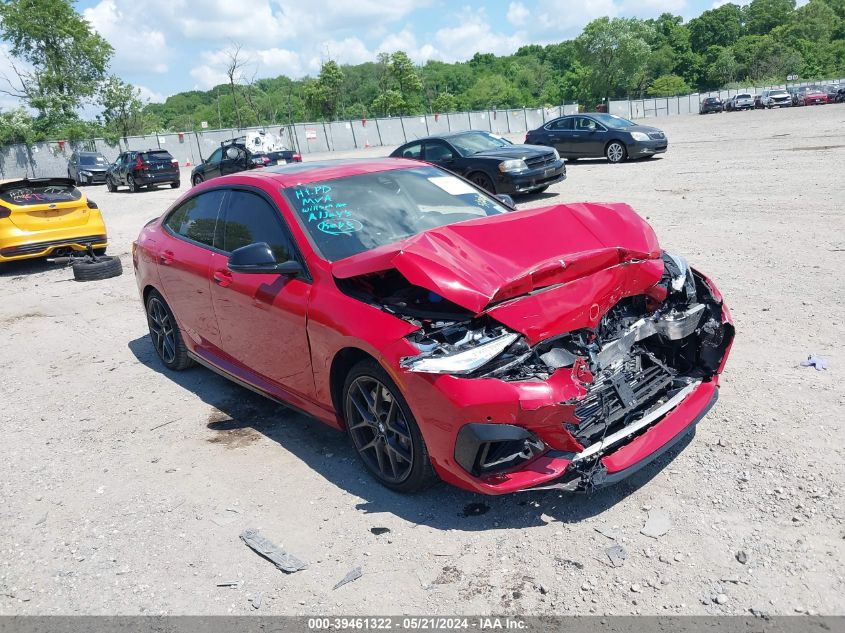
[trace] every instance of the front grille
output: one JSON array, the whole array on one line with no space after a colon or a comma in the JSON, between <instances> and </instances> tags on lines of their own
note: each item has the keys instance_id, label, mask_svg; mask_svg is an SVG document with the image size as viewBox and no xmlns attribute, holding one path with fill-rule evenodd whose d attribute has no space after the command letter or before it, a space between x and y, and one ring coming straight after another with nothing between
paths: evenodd
<instances>
[{"instance_id":1,"label":"front grille","mask_svg":"<svg viewBox=\"0 0 845 633\"><path fill-rule=\"evenodd\" d=\"M553 153L549 153L541 156L528 158L524 159L526 166L530 169L535 169L553 165L556 159Z\"/></svg>"},{"instance_id":2,"label":"front grille","mask_svg":"<svg viewBox=\"0 0 845 633\"><path fill-rule=\"evenodd\" d=\"M659 132L651 132L648 134L649 138L654 139L652 140L657 140L665 138L665 134L662 132L657 131Z\"/></svg>"},{"instance_id":3,"label":"front grille","mask_svg":"<svg viewBox=\"0 0 845 633\"><path fill-rule=\"evenodd\" d=\"M52 248L65 247L69 247L73 245L86 246L106 243L106 236L102 235L96 236L89 236L28 244L0 249L0 254L7 257L39 253Z\"/></svg>"},{"instance_id":4,"label":"front grille","mask_svg":"<svg viewBox=\"0 0 845 633\"><path fill-rule=\"evenodd\" d=\"M672 376L666 369L653 363L644 354L628 358L619 368L604 375L592 385L587 396L576 409L575 414L581 422L576 426L572 426L570 430L578 441L585 447L618 430L630 421L630 414L645 413L672 383Z\"/></svg>"}]
</instances>

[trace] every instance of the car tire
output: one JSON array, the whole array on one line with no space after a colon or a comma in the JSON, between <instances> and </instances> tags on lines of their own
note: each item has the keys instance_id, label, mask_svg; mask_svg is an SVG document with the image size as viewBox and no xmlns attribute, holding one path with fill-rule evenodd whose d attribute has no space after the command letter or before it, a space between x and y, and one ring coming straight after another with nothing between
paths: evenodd
<instances>
[{"instance_id":1,"label":"car tire","mask_svg":"<svg viewBox=\"0 0 845 633\"><path fill-rule=\"evenodd\" d=\"M145 306L151 341L158 357L167 369L174 371L181 371L191 366L195 363L190 357L176 319L162 295L155 290L151 290L147 298Z\"/></svg>"},{"instance_id":2,"label":"car tire","mask_svg":"<svg viewBox=\"0 0 845 633\"><path fill-rule=\"evenodd\" d=\"M83 282L102 280L122 275L122 265L121 261L118 257L110 256L104 256L102 257L97 257L96 261L88 257L76 259L72 264L72 267L75 280Z\"/></svg>"},{"instance_id":3,"label":"car tire","mask_svg":"<svg viewBox=\"0 0 845 633\"><path fill-rule=\"evenodd\" d=\"M624 145L618 141L611 141L605 149L605 155L609 163L616 164L624 162L627 157L627 151Z\"/></svg>"},{"instance_id":4,"label":"car tire","mask_svg":"<svg viewBox=\"0 0 845 633\"><path fill-rule=\"evenodd\" d=\"M192 177L192 186L196 186L200 184L204 181L204 178L199 174L196 175Z\"/></svg>"},{"instance_id":5,"label":"car tire","mask_svg":"<svg viewBox=\"0 0 845 633\"><path fill-rule=\"evenodd\" d=\"M410 493L422 491L437 482L438 478L432 466L428 451L416 421L399 389L384 369L373 358L357 363L347 375L342 394L343 416L351 442L368 472L384 486L397 492Z\"/></svg>"},{"instance_id":6,"label":"car tire","mask_svg":"<svg viewBox=\"0 0 845 633\"><path fill-rule=\"evenodd\" d=\"M496 193L495 186L491 178L482 172L475 172L467 176L469 180L476 185L492 194Z\"/></svg>"},{"instance_id":7,"label":"car tire","mask_svg":"<svg viewBox=\"0 0 845 633\"><path fill-rule=\"evenodd\" d=\"M127 176L127 184L131 192L136 193L140 190L140 187L131 174Z\"/></svg>"},{"instance_id":8,"label":"car tire","mask_svg":"<svg viewBox=\"0 0 845 633\"><path fill-rule=\"evenodd\" d=\"M110 192L116 192L117 188L113 181L110 177L106 177L106 182L107 190Z\"/></svg>"},{"instance_id":9,"label":"car tire","mask_svg":"<svg viewBox=\"0 0 845 633\"><path fill-rule=\"evenodd\" d=\"M170 186L172 189L177 189L180 187L181 183L178 181L174 182L172 182L171 181Z\"/></svg>"}]
</instances>

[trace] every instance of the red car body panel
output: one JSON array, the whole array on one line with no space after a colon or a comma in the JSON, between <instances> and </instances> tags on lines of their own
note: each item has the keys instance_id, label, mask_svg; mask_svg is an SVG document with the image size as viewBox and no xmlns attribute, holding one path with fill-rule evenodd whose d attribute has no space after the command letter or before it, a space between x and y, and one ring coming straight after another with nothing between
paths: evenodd
<instances>
[{"instance_id":1,"label":"red car body panel","mask_svg":"<svg viewBox=\"0 0 845 633\"><path fill-rule=\"evenodd\" d=\"M395 268L411 282L525 335L530 344L581 328L595 327L608 310L625 297L643 294L658 297L655 287L665 270L654 230L626 204L570 204L516 212L446 226L332 263L320 257L280 191L287 186L358 174L420 166L417 161L386 159L308 168L307 164L253 171L218 178L193 188L171 207L204 190L238 185L262 190L278 207L307 265L310 282L274 275L233 274L226 266L226 255L177 239L161 226L165 215L145 226L132 248L138 286L143 296L151 289L160 291L172 308L190 351L200 361L259 391L291 405L341 430L344 425L332 387L332 365L348 350L374 358L395 380L418 423L436 471L445 482L487 494L502 494L551 482L567 472L571 458L584 447L563 427L565 422L579 423L575 415L576 402L585 396L592 375L583 360L554 372L547 380L510 381L413 372L402 368L399 361L420 352L406 337L418 329L414 324L341 292L336 281ZM455 461L456 436L465 424L481 422L509 424L526 428L543 440L549 451L512 472L488 477L473 476ZM646 432L601 459L609 474L622 472L647 458L695 423L718 389L718 375L711 377ZM722 323L731 323L727 308L723 306ZM721 298L710 280L706 280L718 302ZM723 369L729 346L717 371Z\"/></svg>"}]
</instances>

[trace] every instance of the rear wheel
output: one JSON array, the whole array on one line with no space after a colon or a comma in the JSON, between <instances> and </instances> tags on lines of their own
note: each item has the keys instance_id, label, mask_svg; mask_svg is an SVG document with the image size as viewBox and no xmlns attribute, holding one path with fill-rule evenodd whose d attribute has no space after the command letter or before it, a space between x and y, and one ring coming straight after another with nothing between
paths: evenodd
<instances>
[{"instance_id":1,"label":"rear wheel","mask_svg":"<svg viewBox=\"0 0 845 633\"><path fill-rule=\"evenodd\" d=\"M624 161L627 155L626 147L621 143L617 141L609 143L605 151L607 159L610 163L619 163Z\"/></svg>"},{"instance_id":2,"label":"rear wheel","mask_svg":"<svg viewBox=\"0 0 845 633\"><path fill-rule=\"evenodd\" d=\"M146 311L151 340L158 356L167 369L178 371L185 369L194 363L189 356L177 323L172 312L162 296L157 291L152 290L147 298Z\"/></svg>"},{"instance_id":3,"label":"rear wheel","mask_svg":"<svg viewBox=\"0 0 845 633\"><path fill-rule=\"evenodd\" d=\"M117 188L110 176L107 176L106 181L107 190L110 192L114 192L118 189Z\"/></svg>"},{"instance_id":4,"label":"rear wheel","mask_svg":"<svg viewBox=\"0 0 845 633\"><path fill-rule=\"evenodd\" d=\"M170 185L172 189L178 189L180 186L180 182L178 181L174 182L171 182Z\"/></svg>"},{"instance_id":5,"label":"rear wheel","mask_svg":"<svg viewBox=\"0 0 845 633\"><path fill-rule=\"evenodd\" d=\"M352 443L368 471L381 483L387 487L400 492L415 492L425 489L437 481L437 476L432 467L427 449L415 420L398 388L381 366L373 360L365 360L354 366L346 378L343 394L344 418Z\"/></svg>"},{"instance_id":6,"label":"rear wheel","mask_svg":"<svg viewBox=\"0 0 845 633\"><path fill-rule=\"evenodd\" d=\"M194 177L193 175L192 183L195 187L196 186L203 182L204 179L203 179L202 175L198 174L197 173Z\"/></svg>"},{"instance_id":7,"label":"rear wheel","mask_svg":"<svg viewBox=\"0 0 845 633\"><path fill-rule=\"evenodd\" d=\"M495 194L496 192L494 183L487 175L482 172L475 172L468 177L471 182L491 193Z\"/></svg>"},{"instance_id":8,"label":"rear wheel","mask_svg":"<svg viewBox=\"0 0 845 633\"><path fill-rule=\"evenodd\" d=\"M134 176L130 174L127 177L127 183L131 191L136 193L140 190L140 186L135 180Z\"/></svg>"}]
</instances>

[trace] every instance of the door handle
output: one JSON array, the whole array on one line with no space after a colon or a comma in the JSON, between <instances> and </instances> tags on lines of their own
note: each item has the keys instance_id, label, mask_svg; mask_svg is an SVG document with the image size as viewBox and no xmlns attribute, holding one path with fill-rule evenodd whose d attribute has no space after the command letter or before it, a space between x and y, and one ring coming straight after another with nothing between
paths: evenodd
<instances>
[{"instance_id":1,"label":"door handle","mask_svg":"<svg viewBox=\"0 0 845 633\"><path fill-rule=\"evenodd\" d=\"M170 265L174 260L174 253L169 250L165 250L159 254L159 259L160 263L166 265Z\"/></svg>"},{"instance_id":2,"label":"door handle","mask_svg":"<svg viewBox=\"0 0 845 633\"><path fill-rule=\"evenodd\" d=\"M221 287L226 287L231 284L233 280L231 272L225 269L218 269L214 271L213 276L214 281Z\"/></svg>"}]
</instances>

